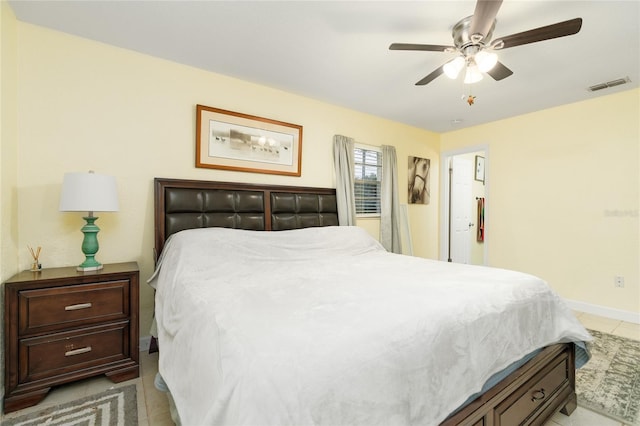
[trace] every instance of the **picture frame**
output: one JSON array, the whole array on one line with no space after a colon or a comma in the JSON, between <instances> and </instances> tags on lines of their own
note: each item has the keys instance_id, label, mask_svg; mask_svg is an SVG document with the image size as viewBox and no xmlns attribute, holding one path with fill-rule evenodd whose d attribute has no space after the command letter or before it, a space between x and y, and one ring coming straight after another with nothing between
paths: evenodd
<instances>
[{"instance_id":1,"label":"picture frame","mask_svg":"<svg viewBox=\"0 0 640 426\"><path fill-rule=\"evenodd\" d=\"M485 179L485 158L481 156L475 156L475 174L474 178L476 181L480 181L484 183Z\"/></svg>"},{"instance_id":2,"label":"picture frame","mask_svg":"<svg viewBox=\"0 0 640 426\"><path fill-rule=\"evenodd\" d=\"M413 156L408 156L408 204L430 204L430 159Z\"/></svg>"},{"instance_id":3,"label":"picture frame","mask_svg":"<svg viewBox=\"0 0 640 426\"><path fill-rule=\"evenodd\" d=\"M246 172L294 176L301 177L302 143L303 126L203 105L196 105L196 167Z\"/></svg>"}]
</instances>

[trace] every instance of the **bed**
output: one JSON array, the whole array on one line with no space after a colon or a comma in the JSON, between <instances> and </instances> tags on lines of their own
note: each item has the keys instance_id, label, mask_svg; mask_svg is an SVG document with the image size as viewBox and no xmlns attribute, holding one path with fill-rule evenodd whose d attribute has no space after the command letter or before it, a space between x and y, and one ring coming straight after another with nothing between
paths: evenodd
<instances>
[{"instance_id":1,"label":"bed","mask_svg":"<svg viewBox=\"0 0 640 426\"><path fill-rule=\"evenodd\" d=\"M295 425L320 424L527 425L539 425L559 410L569 416L576 406L575 368L590 358L585 344L591 337L559 298L541 279L513 271L448 263L388 253L359 227L338 227L335 189L246 184L155 178L155 240L159 261L150 283L156 290L156 317L160 350L158 386L167 389L181 424Z\"/></svg>"}]
</instances>

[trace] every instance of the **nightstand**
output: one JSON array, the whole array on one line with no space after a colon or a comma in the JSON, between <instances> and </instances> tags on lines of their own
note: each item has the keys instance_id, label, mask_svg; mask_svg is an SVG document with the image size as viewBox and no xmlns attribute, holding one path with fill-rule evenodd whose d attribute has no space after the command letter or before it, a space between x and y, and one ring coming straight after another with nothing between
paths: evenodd
<instances>
[{"instance_id":1,"label":"nightstand","mask_svg":"<svg viewBox=\"0 0 640 426\"><path fill-rule=\"evenodd\" d=\"M5 386L4 409L6 413L34 405L40 402L53 386L103 374L115 382L125 381L139 376L139 270L136 262L107 264L100 271L80 272L74 267L44 269L38 272L24 271L5 282Z\"/></svg>"}]
</instances>

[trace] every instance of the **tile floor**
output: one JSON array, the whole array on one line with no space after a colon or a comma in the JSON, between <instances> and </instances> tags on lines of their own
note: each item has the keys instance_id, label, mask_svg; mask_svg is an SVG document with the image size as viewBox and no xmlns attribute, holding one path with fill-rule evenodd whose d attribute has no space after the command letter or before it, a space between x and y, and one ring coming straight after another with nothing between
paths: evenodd
<instances>
[{"instance_id":1,"label":"tile floor","mask_svg":"<svg viewBox=\"0 0 640 426\"><path fill-rule=\"evenodd\" d=\"M168 426L173 425L169 410L169 405L165 394L155 389L153 382L157 371L158 359L158 353L150 354L141 351L141 374L140 378L118 384L114 384L104 377L99 377L85 380L53 389L45 399L37 406L6 415L2 418L9 418L33 410L38 410L44 407L62 403L100 392L114 386L120 386L132 383L137 384L139 426ZM588 328L633 339L640 340L640 324L629 323L579 312L574 312L579 320ZM579 406L570 417L557 413L544 426L621 426L621 423L602 416Z\"/></svg>"}]
</instances>

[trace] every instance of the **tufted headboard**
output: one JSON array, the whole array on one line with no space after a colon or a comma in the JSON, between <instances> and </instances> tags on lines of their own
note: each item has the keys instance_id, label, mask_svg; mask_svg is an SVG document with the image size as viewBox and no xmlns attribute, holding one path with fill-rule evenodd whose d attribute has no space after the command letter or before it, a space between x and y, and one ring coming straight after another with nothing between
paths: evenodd
<instances>
[{"instance_id":1,"label":"tufted headboard","mask_svg":"<svg viewBox=\"0 0 640 426\"><path fill-rule=\"evenodd\" d=\"M171 234L186 229L209 227L222 227L263 231L271 231L295 229L320 226L331 226L338 225L338 221L335 189L269 185L263 185L208 181L155 178L155 245L156 255L160 254L166 240Z\"/></svg>"}]
</instances>

